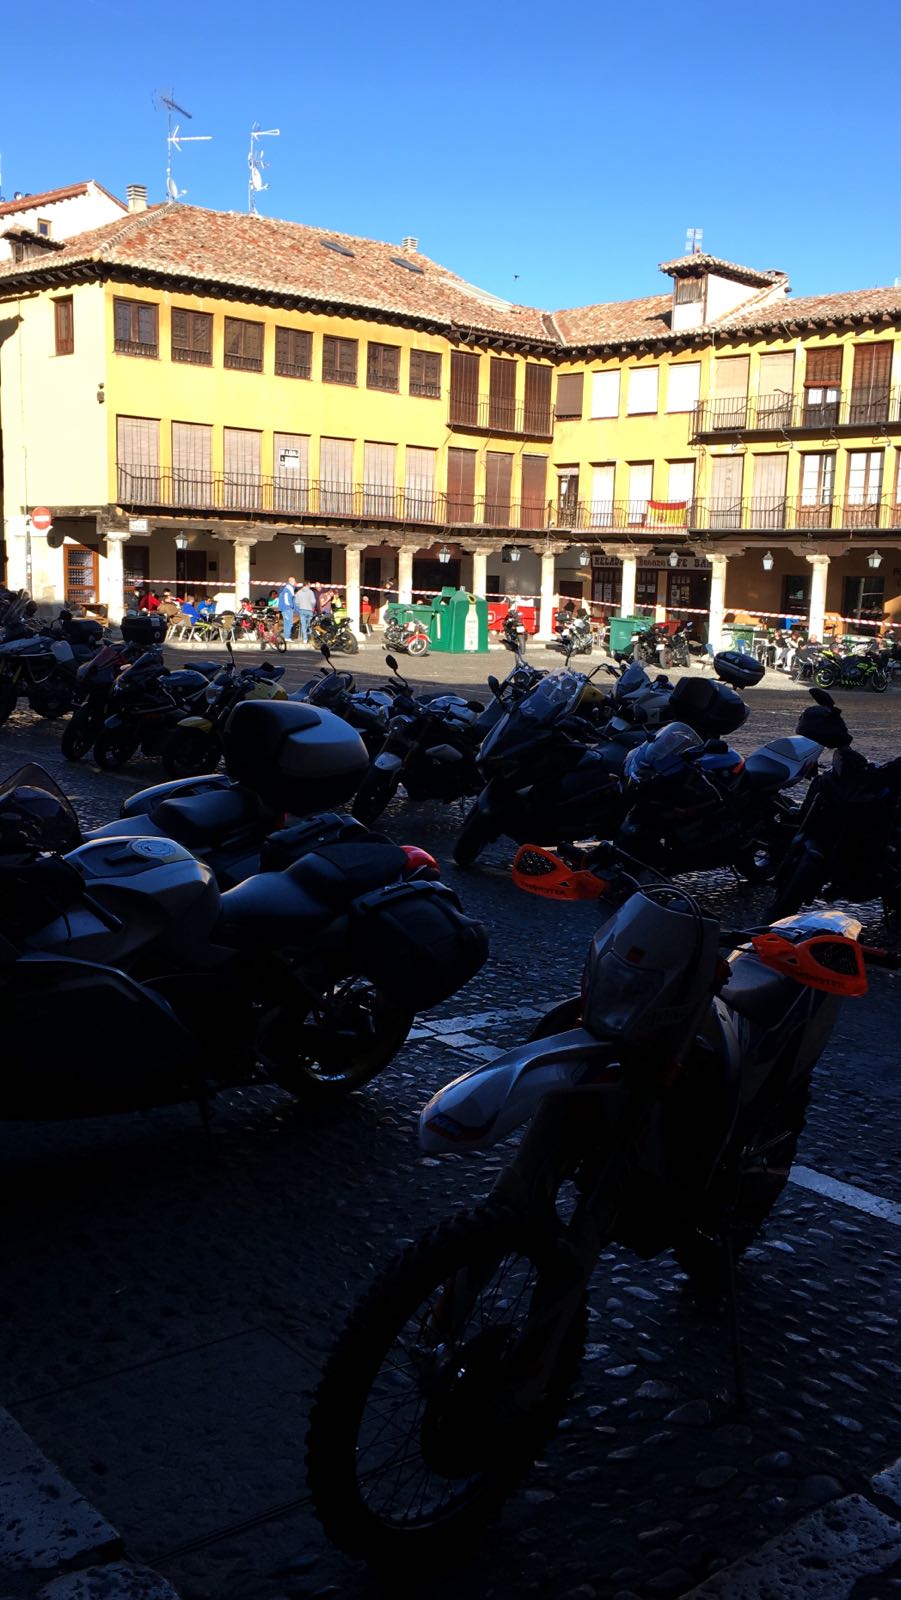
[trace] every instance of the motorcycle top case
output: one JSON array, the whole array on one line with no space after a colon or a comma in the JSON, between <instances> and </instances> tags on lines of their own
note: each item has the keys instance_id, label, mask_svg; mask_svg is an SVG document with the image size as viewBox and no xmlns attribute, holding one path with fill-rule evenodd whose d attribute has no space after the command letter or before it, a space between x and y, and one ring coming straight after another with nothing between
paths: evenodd
<instances>
[{"instance_id":1,"label":"motorcycle top case","mask_svg":"<svg viewBox=\"0 0 901 1600\"><path fill-rule=\"evenodd\" d=\"M167 619L158 612L144 612L134 616L123 616L121 623L121 632L124 642L150 648L163 642L167 631Z\"/></svg>"},{"instance_id":2,"label":"motorcycle top case","mask_svg":"<svg viewBox=\"0 0 901 1600\"><path fill-rule=\"evenodd\" d=\"M735 649L717 653L714 657L714 664L719 677L732 686L739 689L753 687L764 677L765 665L755 658Z\"/></svg>"},{"instance_id":3,"label":"motorcycle top case","mask_svg":"<svg viewBox=\"0 0 901 1600\"><path fill-rule=\"evenodd\" d=\"M407 1003L411 1010L425 1010L452 996L482 968L489 952L486 926L464 915L455 893L442 884L431 882L398 883L362 896L354 903L347 943L360 970L391 997Z\"/></svg>"},{"instance_id":4,"label":"motorcycle top case","mask_svg":"<svg viewBox=\"0 0 901 1600\"><path fill-rule=\"evenodd\" d=\"M677 683L671 694L668 711L669 719L687 724L704 738L718 737L732 732L742 725L749 714L749 708L734 689L723 683L685 677Z\"/></svg>"},{"instance_id":5,"label":"motorcycle top case","mask_svg":"<svg viewBox=\"0 0 901 1600\"><path fill-rule=\"evenodd\" d=\"M269 803L295 815L306 815L347 801L353 796L369 766L369 757L359 733L345 721L324 708L297 701L256 700L239 703L229 719L223 737L226 769L231 777L251 787Z\"/></svg>"},{"instance_id":6,"label":"motorcycle top case","mask_svg":"<svg viewBox=\"0 0 901 1600\"><path fill-rule=\"evenodd\" d=\"M101 643L103 630L102 625L93 619L81 618L71 618L65 625L65 635L71 644L86 645L92 645Z\"/></svg>"}]
</instances>

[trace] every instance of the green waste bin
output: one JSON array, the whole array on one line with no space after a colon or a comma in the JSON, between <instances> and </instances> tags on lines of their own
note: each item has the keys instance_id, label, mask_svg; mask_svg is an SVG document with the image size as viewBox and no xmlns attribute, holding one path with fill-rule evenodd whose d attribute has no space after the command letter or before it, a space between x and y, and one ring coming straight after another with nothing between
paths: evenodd
<instances>
[{"instance_id":1,"label":"green waste bin","mask_svg":"<svg viewBox=\"0 0 901 1600\"><path fill-rule=\"evenodd\" d=\"M483 653L488 651L488 608L486 599L472 596L464 589L447 586L432 601L430 610L429 635L432 648L438 652L455 653Z\"/></svg>"},{"instance_id":2,"label":"green waste bin","mask_svg":"<svg viewBox=\"0 0 901 1600\"><path fill-rule=\"evenodd\" d=\"M648 631L652 624L652 618L644 616L615 616L610 619L610 627L609 648L612 654L619 654L629 651L633 634Z\"/></svg>"}]
</instances>

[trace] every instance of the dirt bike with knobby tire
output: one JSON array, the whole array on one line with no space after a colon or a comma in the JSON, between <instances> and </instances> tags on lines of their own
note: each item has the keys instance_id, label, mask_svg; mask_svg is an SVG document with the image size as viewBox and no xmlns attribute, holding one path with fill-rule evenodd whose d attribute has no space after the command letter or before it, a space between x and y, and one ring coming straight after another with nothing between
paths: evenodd
<instances>
[{"instance_id":1,"label":"dirt bike with knobby tire","mask_svg":"<svg viewBox=\"0 0 901 1600\"><path fill-rule=\"evenodd\" d=\"M583 1353L589 1282L607 1247L617 1244L647 1260L672 1249L699 1296L734 1296L734 1265L761 1228L783 1188L800 1133L813 1070L844 997L865 992L864 955L856 920L840 913L808 914L747 935L723 929L684 891L664 882L637 886L633 860L611 846L604 866L576 872L552 852L530 846L518 853L516 884L556 899L589 899L589 876L612 914L592 940L581 994L563 1002L539 1023L526 1043L440 1089L420 1114L420 1146L426 1153L484 1151L524 1128L523 1138L483 1206L432 1231L404 1251L365 1295L333 1347L317 1392L308 1437L308 1476L315 1510L334 1543L381 1568L426 1558L452 1559L483 1532L541 1452L565 1407Z\"/></svg>"}]
</instances>

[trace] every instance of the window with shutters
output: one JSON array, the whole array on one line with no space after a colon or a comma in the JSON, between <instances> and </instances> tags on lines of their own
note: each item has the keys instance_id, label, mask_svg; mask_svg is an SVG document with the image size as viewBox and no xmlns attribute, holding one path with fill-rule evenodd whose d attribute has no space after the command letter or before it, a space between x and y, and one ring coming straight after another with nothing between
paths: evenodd
<instances>
[{"instance_id":1,"label":"window with shutters","mask_svg":"<svg viewBox=\"0 0 901 1600\"><path fill-rule=\"evenodd\" d=\"M555 415L557 419L581 419L583 408L583 391L584 373L558 375Z\"/></svg>"},{"instance_id":2,"label":"window with shutters","mask_svg":"<svg viewBox=\"0 0 901 1600\"><path fill-rule=\"evenodd\" d=\"M358 342L356 340L326 335L323 340L322 381L353 386L357 381Z\"/></svg>"},{"instance_id":3,"label":"window with shutters","mask_svg":"<svg viewBox=\"0 0 901 1600\"><path fill-rule=\"evenodd\" d=\"M475 476L476 454L474 450L450 447L447 453L447 515L449 521L471 523L474 517Z\"/></svg>"},{"instance_id":4,"label":"window with shutters","mask_svg":"<svg viewBox=\"0 0 901 1600\"><path fill-rule=\"evenodd\" d=\"M890 340L855 346L849 417L850 424L882 423L888 419L893 344Z\"/></svg>"},{"instance_id":5,"label":"window with shutters","mask_svg":"<svg viewBox=\"0 0 901 1600\"><path fill-rule=\"evenodd\" d=\"M158 502L160 498L160 419L126 416L117 416L117 494L120 501L125 503Z\"/></svg>"},{"instance_id":6,"label":"window with shutters","mask_svg":"<svg viewBox=\"0 0 901 1600\"><path fill-rule=\"evenodd\" d=\"M699 401L700 377L701 366L699 362L683 362L672 365L668 368L666 409L667 413L688 413L696 411Z\"/></svg>"},{"instance_id":7,"label":"window with shutters","mask_svg":"<svg viewBox=\"0 0 901 1600\"><path fill-rule=\"evenodd\" d=\"M690 518L694 497L695 465L694 461L673 461L668 464L667 500L671 503L686 504L686 516Z\"/></svg>"},{"instance_id":8,"label":"window with shutters","mask_svg":"<svg viewBox=\"0 0 901 1600\"><path fill-rule=\"evenodd\" d=\"M353 511L352 474L353 460L353 440L322 437L320 441L320 474L319 497L320 512L333 515L350 515Z\"/></svg>"},{"instance_id":9,"label":"window with shutters","mask_svg":"<svg viewBox=\"0 0 901 1600\"><path fill-rule=\"evenodd\" d=\"M629 415L656 414L658 407L658 385L659 369L655 367L631 369L629 373L627 410Z\"/></svg>"},{"instance_id":10,"label":"window with shutters","mask_svg":"<svg viewBox=\"0 0 901 1600\"><path fill-rule=\"evenodd\" d=\"M850 528L874 526L878 524L881 500L884 458L883 451L851 451L848 457L845 525Z\"/></svg>"},{"instance_id":11,"label":"window with shutters","mask_svg":"<svg viewBox=\"0 0 901 1600\"><path fill-rule=\"evenodd\" d=\"M579 523L579 470L577 466L557 467L557 517L558 527L573 527Z\"/></svg>"},{"instance_id":12,"label":"window with shutters","mask_svg":"<svg viewBox=\"0 0 901 1600\"><path fill-rule=\"evenodd\" d=\"M173 503L177 505L206 507L213 504L212 465L212 425L172 421L172 467Z\"/></svg>"},{"instance_id":13,"label":"window with shutters","mask_svg":"<svg viewBox=\"0 0 901 1600\"><path fill-rule=\"evenodd\" d=\"M225 427L223 431L224 494L223 502L226 507L255 509L262 507L261 456L261 446L262 434L256 430Z\"/></svg>"},{"instance_id":14,"label":"window with shutters","mask_svg":"<svg viewBox=\"0 0 901 1600\"><path fill-rule=\"evenodd\" d=\"M74 353L74 321L73 300L71 296L56 298L53 303L54 309L55 355L66 355Z\"/></svg>"},{"instance_id":15,"label":"window with shutters","mask_svg":"<svg viewBox=\"0 0 901 1600\"><path fill-rule=\"evenodd\" d=\"M479 386L480 358L477 354L454 350L451 355L450 412L449 420L451 425L476 427L479 419Z\"/></svg>"},{"instance_id":16,"label":"window with shutters","mask_svg":"<svg viewBox=\"0 0 901 1600\"><path fill-rule=\"evenodd\" d=\"M508 526L510 522L510 513L513 455L506 452L486 451L485 523L491 526Z\"/></svg>"},{"instance_id":17,"label":"window with shutters","mask_svg":"<svg viewBox=\"0 0 901 1600\"><path fill-rule=\"evenodd\" d=\"M805 365L803 423L804 427L832 427L838 422L841 396L843 350L841 346L807 350Z\"/></svg>"},{"instance_id":18,"label":"window with shutters","mask_svg":"<svg viewBox=\"0 0 901 1600\"><path fill-rule=\"evenodd\" d=\"M396 472L396 445L368 442L364 442L363 488L363 506L365 515L385 519L394 519L397 515Z\"/></svg>"},{"instance_id":19,"label":"window with shutters","mask_svg":"<svg viewBox=\"0 0 901 1600\"><path fill-rule=\"evenodd\" d=\"M212 365L212 344L213 318L211 314L173 306L171 314L171 359L175 362L202 365Z\"/></svg>"},{"instance_id":20,"label":"window with shutters","mask_svg":"<svg viewBox=\"0 0 901 1600\"><path fill-rule=\"evenodd\" d=\"M763 529L777 529L785 526L786 516L786 487L788 459L786 455L762 454L753 457L751 498L750 505L751 527Z\"/></svg>"},{"instance_id":21,"label":"window with shutters","mask_svg":"<svg viewBox=\"0 0 901 1600\"><path fill-rule=\"evenodd\" d=\"M436 449L407 446L405 453L405 515L409 518L420 521L433 521L436 514L435 497Z\"/></svg>"},{"instance_id":22,"label":"window with shutters","mask_svg":"<svg viewBox=\"0 0 901 1600\"><path fill-rule=\"evenodd\" d=\"M794 351L764 354L760 357L756 424L759 429L780 429L790 426L792 421L794 376Z\"/></svg>"},{"instance_id":23,"label":"window with shutters","mask_svg":"<svg viewBox=\"0 0 901 1600\"><path fill-rule=\"evenodd\" d=\"M273 509L277 511L298 514L308 511L309 485L309 437L294 433L275 432L273 436Z\"/></svg>"},{"instance_id":24,"label":"window with shutters","mask_svg":"<svg viewBox=\"0 0 901 1600\"><path fill-rule=\"evenodd\" d=\"M275 371L276 375L302 379L310 379L312 370L312 333L305 330L277 326L275 332Z\"/></svg>"},{"instance_id":25,"label":"window with shutters","mask_svg":"<svg viewBox=\"0 0 901 1600\"><path fill-rule=\"evenodd\" d=\"M520 526L528 529L542 529L546 523L547 472L547 457L538 455L524 454L522 458L521 499Z\"/></svg>"},{"instance_id":26,"label":"window with shutters","mask_svg":"<svg viewBox=\"0 0 901 1600\"><path fill-rule=\"evenodd\" d=\"M743 481L743 457L736 454L713 457L709 512L710 528L737 528L741 526Z\"/></svg>"},{"instance_id":27,"label":"window with shutters","mask_svg":"<svg viewBox=\"0 0 901 1600\"><path fill-rule=\"evenodd\" d=\"M525 368L525 386L523 432L542 438L552 438L551 405L552 367L528 361Z\"/></svg>"},{"instance_id":28,"label":"window with shutters","mask_svg":"<svg viewBox=\"0 0 901 1600\"><path fill-rule=\"evenodd\" d=\"M808 527L830 527L834 494L836 457L835 452L813 452L802 454L801 461L800 494L798 508L798 525Z\"/></svg>"},{"instance_id":29,"label":"window with shutters","mask_svg":"<svg viewBox=\"0 0 901 1600\"><path fill-rule=\"evenodd\" d=\"M410 355L409 393L413 396L431 398L441 398L441 357L440 353L415 349L411 349Z\"/></svg>"},{"instance_id":30,"label":"window with shutters","mask_svg":"<svg viewBox=\"0 0 901 1600\"><path fill-rule=\"evenodd\" d=\"M629 467L628 510L628 522L632 525L643 525L647 516L648 504L653 492L653 463L631 463Z\"/></svg>"},{"instance_id":31,"label":"window with shutters","mask_svg":"<svg viewBox=\"0 0 901 1600\"><path fill-rule=\"evenodd\" d=\"M400 348L396 346L369 342L367 350L367 388L399 392Z\"/></svg>"},{"instance_id":32,"label":"window with shutters","mask_svg":"<svg viewBox=\"0 0 901 1600\"><path fill-rule=\"evenodd\" d=\"M491 429L503 432L515 432L516 424L515 388L516 384L516 363L508 358L491 357L489 371L489 396L488 425Z\"/></svg>"},{"instance_id":33,"label":"window with shutters","mask_svg":"<svg viewBox=\"0 0 901 1600\"><path fill-rule=\"evenodd\" d=\"M591 376L591 419L614 419L619 416L620 398L620 369L593 372Z\"/></svg>"},{"instance_id":34,"label":"window with shutters","mask_svg":"<svg viewBox=\"0 0 901 1600\"><path fill-rule=\"evenodd\" d=\"M264 325L261 323L225 316L224 367L239 370L259 372L263 371Z\"/></svg>"},{"instance_id":35,"label":"window with shutters","mask_svg":"<svg viewBox=\"0 0 901 1600\"><path fill-rule=\"evenodd\" d=\"M115 297L114 302L114 345L116 353L149 358L158 358L158 308L156 304Z\"/></svg>"},{"instance_id":36,"label":"window with shutters","mask_svg":"<svg viewBox=\"0 0 901 1600\"><path fill-rule=\"evenodd\" d=\"M844 580L843 590L842 613L846 618L856 618L858 622L874 627L881 623L885 614L885 580L879 573L871 571L864 577L849 577Z\"/></svg>"},{"instance_id":37,"label":"window with shutters","mask_svg":"<svg viewBox=\"0 0 901 1600\"><path fill-rule=\"evenodd\" d=\"M592 471L590 525L594 527L612 527L614 519L615 463L604 463L593 466Z\"/></svg>"},{"instance_id":38,"label":"window with shutters","mask_svg":"<svg viewBox=\"0 0 901 1600\"><path fill-rule=\"evenodd\" d=\"M741 429L747 427L749 368L749 356L716 358L714 362L714 399L712 404L713 428L719 430Z\"/></svg>"}]
</instances>

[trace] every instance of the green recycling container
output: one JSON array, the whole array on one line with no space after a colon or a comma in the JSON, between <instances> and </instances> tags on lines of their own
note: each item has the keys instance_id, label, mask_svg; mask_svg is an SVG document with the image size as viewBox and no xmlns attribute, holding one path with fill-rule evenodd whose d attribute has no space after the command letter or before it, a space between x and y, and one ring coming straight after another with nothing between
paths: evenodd
<instances>
[{"instance_id":1,"label":"green recycling container","mask_svg":"<svg viewBox=\"0 0 901 1600\"><path fill-rule=\"evenodd\" d=\"M645 616L614 616L610 618L609 631L609 648L612 653L617 654L627 652L630 648L630 642L633 634L647 631L652 626L652 618Z\"/></svg>"},{"instance_id":2,"label":"green recycling container","mask_svg":"<svg viewBox=\"0 0 901 1600\"><path fill-rule=\"evenodd\" d=\"M411 619L415 620L423 629L428 630L432 613L431 605L427 603L407 603L396 601L390 603L386 609L386 619L403 623Z\"/></svg>"},{"instance_id":3,"label":"green recycling container","mask_svg":"<svg viewBox=\"0 0 901 1600\"><path fill-rule=\"evenodd\" d=\"M483 653L488 651L488 608L486 599L470 596L465 589L447 586L432 600L429 632L431 647L438 652L455 653Z\"/></svg>"}]
</instances>

